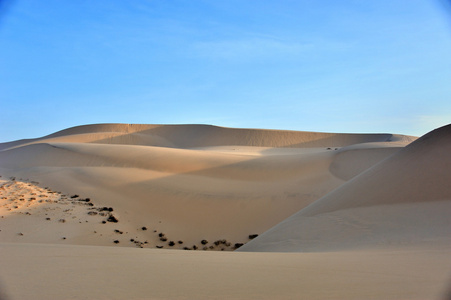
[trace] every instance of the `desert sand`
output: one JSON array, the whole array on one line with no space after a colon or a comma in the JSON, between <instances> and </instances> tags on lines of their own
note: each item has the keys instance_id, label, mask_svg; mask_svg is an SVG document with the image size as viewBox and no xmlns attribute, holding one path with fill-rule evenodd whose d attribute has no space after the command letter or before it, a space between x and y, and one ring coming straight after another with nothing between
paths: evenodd
<instances>
[{"instance_id":1,"label":"desert sand","mask_svg":"<svg viewBox=\"0 0 451 300\"><path fill-rule=\"evenodd\" d=\"M44 137L0 144L0 286L2 299L346 299L446 299L451 281L451 187L451 126L442 127L420 138L394 134L352 134L228 128L203 125L96 124L69 128Z\"/></svg>"}]
</instances>

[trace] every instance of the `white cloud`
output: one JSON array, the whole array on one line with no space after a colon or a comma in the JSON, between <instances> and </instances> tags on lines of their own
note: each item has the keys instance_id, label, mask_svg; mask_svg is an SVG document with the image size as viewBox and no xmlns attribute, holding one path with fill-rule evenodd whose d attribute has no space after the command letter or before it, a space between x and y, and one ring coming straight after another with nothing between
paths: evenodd
<instances>
[{"instance_id":1,"label":"white cloud","mask_svg":"<svg viewBox=\"0 0 451 300\"><path fill-rule=\"evenodd\" d=\"M294 42L290 42L269 38L249 38L251 39L228 40L205 42L199 42L195 44L192 49L196 55L216 59L249 60L272 57L278 58L282 58L287 56L292 57L306 52L313 48L313 44L305 44Z\"/></svg>"}]
</instances>

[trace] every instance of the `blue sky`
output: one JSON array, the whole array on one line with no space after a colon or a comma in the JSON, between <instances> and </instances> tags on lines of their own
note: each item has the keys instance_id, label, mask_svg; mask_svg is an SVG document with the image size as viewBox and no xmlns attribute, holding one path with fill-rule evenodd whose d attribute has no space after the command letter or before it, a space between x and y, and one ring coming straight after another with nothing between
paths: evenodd
<instances>
[{"instance_id":1,"label":"blue sky","mask_svg":"<svg viewBox=\"0 0 451 300\"><path fill-rule=\"evenodd\" d=\"M334 132L384 132L420 135L451 122L451 15L441 0L334 1L281 0L130 1L99 0L95 1L17 0L0 2L0 142L42 136L72 126L95 123L204 124L232 127L278 129Z\"/></svg>"}]
</instances>

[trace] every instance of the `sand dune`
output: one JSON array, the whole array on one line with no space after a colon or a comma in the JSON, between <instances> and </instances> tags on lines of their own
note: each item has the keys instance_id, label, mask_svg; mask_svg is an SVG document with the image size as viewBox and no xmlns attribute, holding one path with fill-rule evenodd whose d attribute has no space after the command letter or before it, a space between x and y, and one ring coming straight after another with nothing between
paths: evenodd
<instances>
[{"instance_id":1,"label":"sand dune","mask_svg":"<svg viewBox=\"0 0 451 300\"><path fill-rule=\"evenodd\" d=\"M159 232L164 231L170 239L182 240L189 245L206 248L198 243L203 240L214 241L226 239L234 243L247 243L249 234L259 234L341 185L350 173L358 173L391 154L392 150L403 146L414 138L389 134L338 134L267 130L238 129L199 125L146 125L104 124L75 127L38 139L0 145L4 150L0 152L0 167L10 176L35 179L45 185L66 193L77 193L93 199L102 206L114 206L123 223L132 224L137 228L146 226ZM341 159L346 148L339 150L339 146L348 146L366 142L379 142L370 153L366 147L357 148L352 151L362 152L360 160L348 164ZM168 242L151 245L167 247ZM155 239L149 232L147 239ZM171 247L183 248L186 244Z\"/></svg>"},{"instance_id":2,"label":"sand dune","mask_svg":"<svg viewBox=\"0 0 451 300\"><path fill-rule=\"evenodd\" d=\"M451 248L451 191L448 185L451 180L451 126L443 127L420 138L393 134L351 134L229 128L201 125L96 124L69 128L44 137L0 144L0 246L3 256L9 259L0 266L0 277L8 297L46 299L52 294L54 298L163 299L378 299L437 299L445 294L451 264L446 259ZM45 266L46 280L37 279ZM201 250L207 251L182 251L174 249ZM59 275L68 271L69 277Z\"/></svg>"},{"instance_id":3,"label":"sand dune","mask_svg":"<svg viewBox=\"0 0 451 300\"><path fill-rule=\"evenodd\" d=\"M451 221L448 216L451 211L451 190L449 184L451 180L451 126L449 125L438 129L422 137L383 161L367 170L273 228L241 249L245 251L326 251L332 249L352 249L358 247L400 245L422 243L451 243Z\"/></svg>"},{"instance_id":4,"label":"sand dune","mask_svg":"<svg viewBox=\"0 0 451 300\"><path fill-rule=\"evenodd\" d=\"M111 144L124 144L184 148L222 146L232 145L262 147L292 147L296 148L317 147L327 147L331 146L340 147L360 143L393 141L410 142L415 139L414 137L390 134L343 134L276 130L246 129L229 128L206 125L152 125L130 124L98 124L96 125L87 125L70 128L41 138L24 140L0 144L0 150L32 143L59 142L85 142Z\"/></svg>"}]
</instances>

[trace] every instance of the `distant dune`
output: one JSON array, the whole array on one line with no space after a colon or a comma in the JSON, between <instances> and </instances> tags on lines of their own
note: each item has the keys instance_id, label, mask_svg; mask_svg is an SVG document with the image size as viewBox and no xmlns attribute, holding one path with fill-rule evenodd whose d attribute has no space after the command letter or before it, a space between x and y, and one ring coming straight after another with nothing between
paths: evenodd
<instances>
[{"instance_id":1,"label":"distant dune","mask_svg":"<svg viewBox=\"0 0 451 300\"><path fill-rule=\"evenodd\" d=\"M229 128L205 125L96 124L69 128L43 137L0 144L0 252L10 257L0 268L0 277L12 299L47 299L50 294L57 298L116 299L300 299L438 299L444 295L451 265L445 258L451 249L451 125L440 128L420 138L394 134L353 134ZM38 278L43 264L55 285ZM71 280L57 275L67 271L75 276Z\"/></svg>"},{"instance_id":2,"label":"distant dune","mask_svg":"<svg viewBox=\"0 0 451 300\"><path fill-rule=\"evenodd\" d=\"M389 134L344 134L275 130L227 128L208 125L153 125L131 124L100 124L96 125L87 125L75 127L60 131L42 138L23 140L0 144L0 150L32 143L59 142L139 145L178 148L185 148L235 145L240 146L271 147L285 147L300 148L333 146L341 147L359 143L396 141L409 142L415 138L408 136Z\"/></svg>"}]
</instances>

